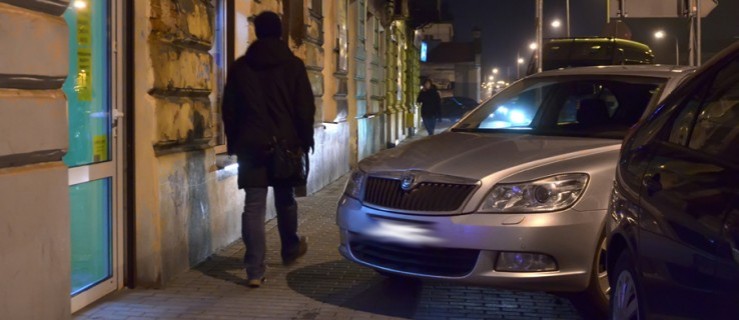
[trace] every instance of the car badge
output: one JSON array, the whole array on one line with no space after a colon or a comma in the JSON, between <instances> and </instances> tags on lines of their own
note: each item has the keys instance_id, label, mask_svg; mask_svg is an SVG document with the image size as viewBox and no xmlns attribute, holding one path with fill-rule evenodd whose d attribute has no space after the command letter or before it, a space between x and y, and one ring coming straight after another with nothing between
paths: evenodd
<instances>
[{"instance_id":1,"label":"car badge","mask_svg":"<svg viewBox=\"0 0 739 320\"><path fill-rule=\"evenodd\" d=\"M401 189L405 191L409 191L413 188L414 184L415 177L411 174L407 174L403 176L402 175L401 185Z\"/></svg>"}]
</instances>

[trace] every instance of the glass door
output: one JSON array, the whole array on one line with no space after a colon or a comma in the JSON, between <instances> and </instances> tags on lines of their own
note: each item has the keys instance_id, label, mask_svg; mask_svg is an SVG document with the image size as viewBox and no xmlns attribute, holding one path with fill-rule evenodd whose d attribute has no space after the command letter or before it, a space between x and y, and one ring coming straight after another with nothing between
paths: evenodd
<instances>
[{"instance_id":1,"label":"glass door","mask_svg":"<svg viewBox=\"0 0 739 320\"><path fill-rule=\"evenodd\" d=\"M73 312L117 289L121 283L120 212L119 152L117 139L121 128L114 126L120 113L115 98L117 52L113 46L115 35L111 27L115 22L111 2L96 0L73 0L63 16L69 27L69 75L63 86L68 102L69 150L63 160L69 169L71 252L71 300Z\"/></svg>"}]
</instances>

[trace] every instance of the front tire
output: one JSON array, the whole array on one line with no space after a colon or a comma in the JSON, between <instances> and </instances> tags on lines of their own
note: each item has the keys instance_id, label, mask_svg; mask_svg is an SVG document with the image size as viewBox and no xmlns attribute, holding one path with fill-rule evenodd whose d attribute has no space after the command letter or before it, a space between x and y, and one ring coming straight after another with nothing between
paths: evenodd
<instances>
[{"instance_id":1,"label":"front tire","mask_svg":"<svg viewBox=\"0 0 739 320\"><path fill-rule=\"evenodd\" d=\"M608 280L608 273L606 261L607 253L607 248L605 232L602 232L599 238L598 245L594 254L593 266L591 271L590 282L587 289L582 294L583 298L587 301L595 315L599 318L603 318L607 315L609 303L610 287Z\"/></svg>"},{"instance_id":2,"label":"front tire","mask_svg":"<svg viewBox=\"0 0 739 320\"><path fill-rule=\"evenodd\" d=\"M610 301L610 318L614 320L635 320L646 319L644 309L643 295L638 282L638 276L632 262L631 254L627 251L623 251L620 255L615 265L614 270L612 270L611 285L613 288Z\"/></svg>"}]
</instances>

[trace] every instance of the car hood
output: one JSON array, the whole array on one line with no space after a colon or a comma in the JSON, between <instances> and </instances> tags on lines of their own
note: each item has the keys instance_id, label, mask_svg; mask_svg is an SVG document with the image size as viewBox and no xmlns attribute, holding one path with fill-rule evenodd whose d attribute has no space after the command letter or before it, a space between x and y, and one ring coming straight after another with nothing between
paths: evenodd
<instances>
[{"instance_id":1,"label":"car hood","mask_svg":"<svg viewBox=\"0 0 739 320\"><path fill-rule=\"evenodd\" d=\"M360 162L359 169L369 173L416 170L445 175L475 179L482 179L494 173L514 169L511 174L550 163L617 150L621 144L621 140L607 139L552 136L513 133L471 133L446 132L429 137L378 153Z\"/></svg>"}]
</instances>

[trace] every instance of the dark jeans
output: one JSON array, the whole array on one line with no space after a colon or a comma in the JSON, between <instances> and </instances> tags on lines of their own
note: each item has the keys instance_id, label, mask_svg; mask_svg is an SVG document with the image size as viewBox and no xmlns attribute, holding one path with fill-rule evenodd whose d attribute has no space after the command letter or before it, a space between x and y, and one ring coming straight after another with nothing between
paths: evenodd
<instances>
[{"instance_id":1,"label":"dark jeans","mask_svg":"<svg viewBox=\"0 0 739 320\"><path fill-rule=\"evenodd\" d=\"M242 236L246 249L244 260L248 279L259 279L264 276L265 270L266 239L265 232L266 204L268 189L264 188L245 188L246 196L244 210L242 214ZM294 189L290 187L274 187L274 196L279 232L281 240L281 252L283 257L294 253L299 248L299 238L297 232L297 204L294 197Z\"/></svg>"},{"instance_id":2,"label":"dark jeans","mask_svg":"<svg viewBox=\"0 0 739 320\"><path fill-rule=\"evenodd\" d=\"M436 124L437 119L436 116L422 116L423 122L424 125L427 131L429 136L434 134L434 132Z\"/></svg>"}]
</instances>

